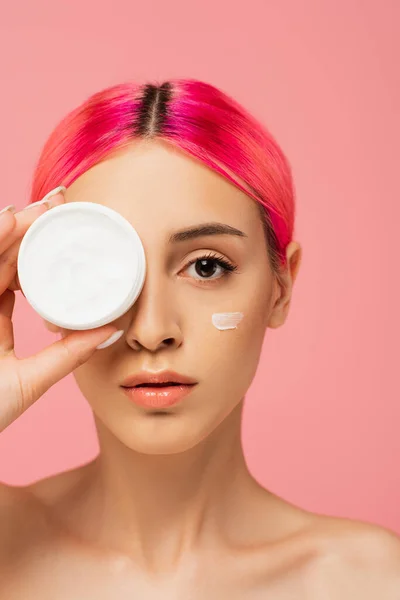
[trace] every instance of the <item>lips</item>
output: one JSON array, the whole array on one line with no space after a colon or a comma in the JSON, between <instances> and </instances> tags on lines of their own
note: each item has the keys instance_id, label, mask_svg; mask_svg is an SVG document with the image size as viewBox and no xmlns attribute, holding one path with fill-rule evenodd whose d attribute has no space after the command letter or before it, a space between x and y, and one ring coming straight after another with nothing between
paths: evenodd
<instances>
[{"instance_id":1,"label":"lips","mask_svg":"<svg viewBox=\"0 0 400 600\"><path fill-rule=\"evenodd\" d=\"M166 382L164 383L143 383L132 386L130 387L136 387L134 388L141 387L162 387L175 386L180 384L176 382Z\"/></svg>"},{"instance_id":2,"label":"lips","mask_svg":"<svg viewBox=\"0 0 400 600\"><path fill-rule=\"evenodd\" d=\"M190 377L182 375L172 371L164 371L158 373L142 372L125 379L121 387L129 399L138 405L151 410L166 409L178 403L186 396L190 394L192 390L196 385L197 381Z\"/></svg>"},{"instance_id":3,"label":"lips","mask_svg":"<svg viewBox=\"0 0 400 600\"><path fill-rule=\"evenodd\" d=\"M164 387L174 385L193 385L197 383L197 381L189 376L183 375L173 371L163 371L157 373L153 372L144 371L128 377L122 382L122 387L126 388L149 387Z\"/></svg>"}]
</instances>

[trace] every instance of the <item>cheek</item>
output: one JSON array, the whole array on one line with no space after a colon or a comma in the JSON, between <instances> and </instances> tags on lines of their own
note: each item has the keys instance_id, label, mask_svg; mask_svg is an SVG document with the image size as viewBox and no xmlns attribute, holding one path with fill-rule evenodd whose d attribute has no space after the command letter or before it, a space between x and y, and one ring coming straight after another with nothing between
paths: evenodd
<instances>
[{"instance_id":1,"label":"cheek","mask_svg":"<svg viewBox=\"0 0 400 600\"><path fill-rule=\"evenodd\" d=\"M218 302L214 310L202 310L200 320L198 315L197 323L191 328L194 335L192 340L188 339L188 344L191 348L193 370L196 374L196 364L198 368L198 375L213 387L213 391L217 392L216 386L220 386L219 393L234 394L235 400L237 395L245 393L253 378L257 368L265 333L268 316L267 296L263 294L254 295L224 303ZM228 323L232 324L236 322L236 328L218 329L213 323L213 319L220 326ZM224 314L221 309L227 308Z\"/></svg>"},{"instance_id":2,"label":"cheek","mask_svg":"<svg viewBox=\"0 0 400 600\"><path fill-rule=\"evenodd\" d=\"M229 312L225 313L213 313L212 318L212 323L219 331L223 331L233 329L237 329L237 327L242 320L245 315L241 312Z\"/></svg>"},{"instance_id":3,"label":"cheek","mask_svg":"<svg viewBox=\"0 0 400 600\"><path fill-rule=\"evenodd\" d=\"M115 392L115 383L109 373L109 369L105 367L104 363L100 363L92 358L74 371L73 375L77 385L81 393L95 412L100 411L102 406L107 405L110 395Z\"/></svg>"},{"instance_id":4,"label":"cheek","mask_svg":"<svg viewBox=\"0 0 400 600\"><path fill-rule=\"evenodd\" d=\"M118 365L121 361L120 353L112 353L105 350L96 352L84 363L74 371L73 375L82 393L91 405L101 404L103 398L109 394L116 384L116 374Z\"/></svg>"}]
</instances>

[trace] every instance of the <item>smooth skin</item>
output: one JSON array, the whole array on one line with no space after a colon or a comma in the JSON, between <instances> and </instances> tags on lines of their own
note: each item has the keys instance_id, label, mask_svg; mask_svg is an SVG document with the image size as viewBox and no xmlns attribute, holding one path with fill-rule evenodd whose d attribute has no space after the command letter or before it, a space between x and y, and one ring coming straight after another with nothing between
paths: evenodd
<instances>
[{"instance_id":1,"label":"smooth skin","mask_svg":"<svg viewBox=\"0 0 400 600\"><path fill-rule=\"evenodd\" d=\"M61 338L38 356L19 361L14 357L11 318L14 289L18 289L15 260L21 235L46 208L42 206L21 213L0 215L0 273L1 391L0 418L3 430L56 381L73 370L78 385L93 410L101 451L92 463L21 488L0 486L0 596L8 599L106 600L139 598L143 600L222 599L398 600L400 596L400 540L380 527L310 514L273 495L257 483L247 469L241 442L241 420L244 397L256 373L265 332L285 324L301 259L301 247L294 241L287 248L288 268L278 279L269 265L264 234L257 204L219 175L162 142L141 141L119 151L78 178L66 191L66 202L95 202L116 209L135 226L146 251L147 275L142 293L133 307L110 326L91 332L70 332L45 324ZM132 404L120 387L125 378L142 370L157 372L168 368L195 378L199 383L181 403L158 413ZM244 235L204 235L171 242L172 235L208 223L220 223L240 230ZM220 332L210 323L213 312L237 312L245 315L237 329ZM114 331L123 329L125 334L108 349L94 349ZM237 268L227 273L216 260L222 258ZM203 270L201 257L214 256ZM60 195L52 203L64 201Z\"/></svg>"}]
</instances>

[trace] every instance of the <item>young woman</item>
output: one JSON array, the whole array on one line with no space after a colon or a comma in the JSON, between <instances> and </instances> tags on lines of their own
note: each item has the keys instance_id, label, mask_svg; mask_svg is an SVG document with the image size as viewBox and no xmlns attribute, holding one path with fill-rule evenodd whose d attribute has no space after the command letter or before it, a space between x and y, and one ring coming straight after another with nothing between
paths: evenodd
<instances>
[{"instance_id":1,"label":"young woman","mask_svg":"<svg viewBox=\"0 0 400 600\"><path fill-rule=\"evenodd\" d=\"M289 163L271 135L232 99L210 85L195 80L178 80L159 85L122 84L96 94L62 120L45 145L33 179L32 204L18 213L8 206L0 216L0 391L0 431L8 426L53 384L71 371L93 411L101 450L95 461L23 488L0 486L0 597L16 599L219 599L400 599L400 543L394 534L373 526L310 514L293 506L264 489L249 475L241 445L241 417L244 398L255 374L266 329L284 325L301 259L301 246L293 240L294 195ZM18 361L14 353L12 315L15 291L20 287L15 267L20 239L37 217L61 202L95 202L115 209L133 224L146 251L147 273L143 290L134 306L113 324L85 332L65 331L47 323L61 338L36 356ZM241 313L235 328L221 329L213 316L223 313Z\"/></svg>"}]
</instances>

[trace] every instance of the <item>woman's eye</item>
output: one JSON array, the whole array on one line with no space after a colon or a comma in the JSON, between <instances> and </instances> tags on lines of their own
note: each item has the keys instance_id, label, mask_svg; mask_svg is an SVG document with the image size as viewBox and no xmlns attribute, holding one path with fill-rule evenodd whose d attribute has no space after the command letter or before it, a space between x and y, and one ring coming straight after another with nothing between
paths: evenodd
<instances>
[{"instance_id":1,"label":"woman's eye","mask_svg":"<svg viewBox=\"0 0 400 600\"><path fill-rule=\"evenodd\" d=\"M186 269L192 278L202 281L218 279L227 275L236 270L237 266L231 263L227 260L225 258L212 256L202 256L190 262Z\"/></svg>"}]
</instances>

